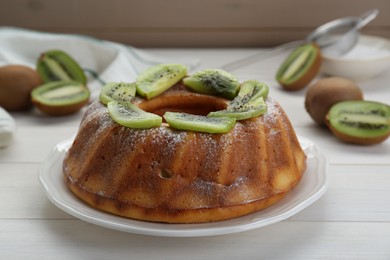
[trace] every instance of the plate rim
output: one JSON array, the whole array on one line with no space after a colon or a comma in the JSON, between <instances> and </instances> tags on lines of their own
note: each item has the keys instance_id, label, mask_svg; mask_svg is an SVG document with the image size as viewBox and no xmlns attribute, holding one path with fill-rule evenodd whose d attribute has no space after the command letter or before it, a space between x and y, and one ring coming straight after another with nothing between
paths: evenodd
<instances>
[{"instance_id":1,"label":"plate rim","mask_svg":"<svg viewBox=\"0 0 390 260\"><path fill-rule=\"evenodd\" d=\"M54 146L46 158L41 164L38 171L39 180L44 189L46 195L51 202L60 209L77 218L92 224L111 229L124 232L145 235L168 237L202 237L229 234L247 231L267 226L284 220L296 214L315 202L327 191L329 185L328 162L326 158L312 141L304 137L298 135L298 139L303 149L309 160L317 159L322 169L322 182L318 186L311 196L302 199L292 205L287 204L287 209L282 209L280 213L264 219L260 219L240 224L233 224L238 220L248 218L256 219L255 216L260 215L269 208L230 220L207 223L193 224L176 224L158 223L132 219L119 216L96 209L88 205L73 194L64 183L58 185L65 186L65 191L77 206L86 208L87 212L82 212L64 199L64 196L55 191L52 181L49 177L54 174L48 171L51 167L62 165L63 158L67 150L73 142L75 134ZM269 207L270 208L278 207L281 201ZM218 225L233 222L229 225L223 226ZM309 169L305 170L304 177L306 176ZM299 189L299 184L293 190ZM55 173L61 175L62 171ZM105 219L98 217L104 215ZM92 213L96 214L95 218Z\"/></svg>"}]
</instances>

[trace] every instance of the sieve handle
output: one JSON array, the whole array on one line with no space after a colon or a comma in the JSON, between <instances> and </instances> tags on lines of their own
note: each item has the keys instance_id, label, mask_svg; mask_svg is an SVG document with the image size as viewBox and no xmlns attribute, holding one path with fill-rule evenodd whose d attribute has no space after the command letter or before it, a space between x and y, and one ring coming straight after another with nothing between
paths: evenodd
<instances>
[{"instance_id":1,"label":"sieve handle","mask_svg":"<svg viewBox=\"0 0 390 260\"><path fill-rule=\"evenodd\" d=\"M379 13L379 10L377 9L373 9L364 13L359 17L360 19L356 26L357 30L361 29L363 27L369 23L371 21L376 18Z\"/></svg>"},{"instance_id":2,"label":"sieve handle","mask_svg":"<svg viewBox=\"0 0 390 260\"><path fill-rule=\"evenodd\" d=\"M273 57L287 50L293 49L297 47L301 44L305 42L306 41L300 40L296 40L298 41L294 41L283 44L267 49L262 52L240 59L223 65L219 68L228 71L233 71L250 65L255 63L260 62Z\"/></svg>"}]
</instances>

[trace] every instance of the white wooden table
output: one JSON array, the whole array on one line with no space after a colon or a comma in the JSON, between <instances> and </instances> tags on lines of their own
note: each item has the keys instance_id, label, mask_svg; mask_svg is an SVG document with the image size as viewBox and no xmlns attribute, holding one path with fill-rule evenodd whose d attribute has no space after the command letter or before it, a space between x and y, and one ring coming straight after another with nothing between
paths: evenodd
<instances>
[{"instance_id":1,"label":"white wooden table","mask_svg":"<svg viewBox=\"0 0 390 260\"><path fill-rule=\"evenodd\" d=\"M330 186L325 195L312 205L287 220L265 227L245 232L219 236L186 238L157 237L140 235L111 230L82 221L64 212L52 204L45 195L38 179L38 168L54 145L76 132L82 113L66 117L50 118L41 115L35 111L24 113L13 113L17 124L17 132L14 143L5 149L0 149L0 259L263 259L390 259L390 139L379 145L368 147L349 145L340 142L326 130L316 126L309 117L303 106L305 90L294 92L285 92L274 81L275 71L281 60L280 56L270 60L254 64L235 72L241 80L253 78L267 82L271 88L270 95L276 98L285 109L298 134L308 138L315 142L329 161ZM166 57L175 56L198 57L201 61L200 68L215 68L235 59L256 53L260 50L224 49L151 49L150 53ZM390 70L386 75L360 84L367 99L390 103Z\"/></svg>"}]
</instances>

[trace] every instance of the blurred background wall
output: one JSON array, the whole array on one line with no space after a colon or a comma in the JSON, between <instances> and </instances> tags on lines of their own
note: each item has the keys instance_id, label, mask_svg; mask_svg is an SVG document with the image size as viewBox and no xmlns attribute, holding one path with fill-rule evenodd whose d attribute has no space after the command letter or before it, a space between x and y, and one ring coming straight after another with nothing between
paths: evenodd
<instances>
[{"instance_id":1,"label":"blurred background wall","mask_svg":"<svg viewBox=\"0 0 390 260\"><path fill-rule=\"evenodd\" d=\"M65 0L0 0L0 26L13 26L49 32L71 33L82 34L102 39L114 41L141 47L267 47L303 38L316 27L328 21L346 16L358 15L372 8L378 8L380 12L379 16L362 31L367 34L390 38L390 0L191 0Z\"/></svg>"}]
</instances>

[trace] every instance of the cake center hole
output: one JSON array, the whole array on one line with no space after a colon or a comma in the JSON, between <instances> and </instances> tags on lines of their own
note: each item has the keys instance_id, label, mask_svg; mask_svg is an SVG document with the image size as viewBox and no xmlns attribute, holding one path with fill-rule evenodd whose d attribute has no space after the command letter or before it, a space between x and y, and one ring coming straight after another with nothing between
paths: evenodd
<instances>
[{"instance_id":1,"label":"cake center hole","mask_svg":"<svg viewBox=\"0 0 390 260\"><path fill-rule=\"evenodd\" d=\"M166 112L182 112L197 115L206 115L211 112L226 109L227 105L228 105L226 100L222 98L211 96L193 93L190 94L186 93L178 93L165 96L163 95L150 100L139 104L139 107L145 111L160 115L161 117Z\"/></svg>"},{"instance_id":2,"label":"cake center hole","mask_svg":"<svg viewBox=\"0 0 390 260\"><path fill-rule=\"evenodd\" d=\"M160 177L164 179L170 179L172 176L172 174L169 170L165 169L161 169L158 174L159 176Z\"/></svg>"}]
</instances>

